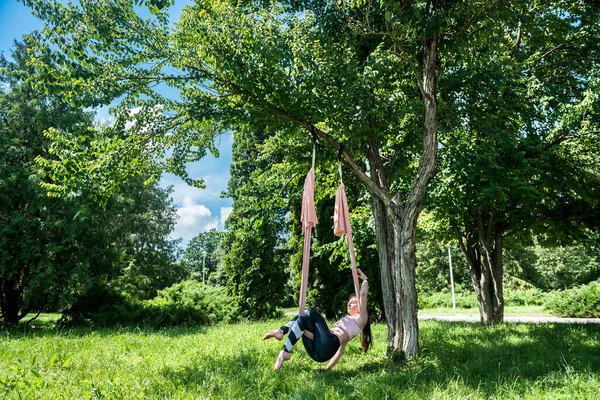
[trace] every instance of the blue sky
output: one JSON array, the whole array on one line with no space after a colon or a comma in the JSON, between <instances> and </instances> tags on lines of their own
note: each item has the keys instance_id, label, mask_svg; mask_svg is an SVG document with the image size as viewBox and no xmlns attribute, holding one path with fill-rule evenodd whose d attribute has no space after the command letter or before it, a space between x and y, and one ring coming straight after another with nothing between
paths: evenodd
<instances>
[{"instance_id":1,"label":"blue sky","mask_svg":"<svg viewBox=\"0 0 600 400\"><path fill-rule=\"evenodd\" d=\"M232 135L228 134L217 140L220 157L207 156L204 160L188 165L188 172L191 178L202 177L206 183L206 189L200 190L189 186L180 179L171 174L165 174L159 184L164 187L173 185L174 191L172 195L174 203L178 210L179 219L172 236L182 238L182 245L187 245L188 241L199 233L215 228L219 230L223 230L223 223L231 211L232 199L221 199L221 192L226 189L229 178L229 167L231 163L231 155ZM15 0L0 0L0 50L6 57L10 57L10 50L15 39L20 39L25 34L34 30L43 28L43 23L32 15L29 9ZM172 19L178 20L182 7L190 1L175 0L175 5L171 10ZM104 121L111 120L107 107L97 110L97 118Z\"/></svg>"}]
</instances>

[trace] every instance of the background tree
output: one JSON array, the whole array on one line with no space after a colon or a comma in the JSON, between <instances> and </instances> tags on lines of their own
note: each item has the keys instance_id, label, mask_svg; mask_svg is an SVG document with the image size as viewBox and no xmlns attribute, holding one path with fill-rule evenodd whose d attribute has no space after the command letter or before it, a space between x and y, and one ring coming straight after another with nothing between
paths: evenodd
<instances>
[{"instance_id":1,"label":"background tree","mask_svg":"<svg viewBox=\"0 0 600 400\"><path fill-rule=\"evenodd\" d=\"M31 86L15 77L17 71L33 72L27 65L27 48L21 43L16 43L13 53L14 63L1 58L0 125L0 306L3 322L11 324L16 323L30 311L66 304L87 286L87 267L78 253L81 249L81 236L88 227L77 212L82 203L79 199L49 199L39 185L43 177L36 173L35 158L46 153L50 143L41 132L52 126L71 132L81 132L92 120L92 116L55 98L33 90Z\"/></svg>"},{"instance_id":2,"label":"background tree","mask_svg":"<svg viewBox=\"0 0 600 400\"><path fill-rule=\"evenodd\" d=\"M562 290L569 289L578 285L584 285L600 278L600 252L597 246L592 243L583 245L542 247L542 246L520 247L516 249L508 249L506 260L506 272L511 276L519 278L532 285L543 290Z\"/></svg>"},{"instance_id":3,"label":"background tree","mask_svg":"<svg viewBox=\"0 0 600 400\"><path fill-rule=\"evenodd\" d=\"M531 234L537 234L559 243L583 237L597 216L598 161L590 158L582 144L598 149L597 103L598 18L592 6L584 2L548 4L526 2L514 4L501 12L502 22L482 19L468 41L472 51L444 54L447 72L441 90L446 112L443 127L440 170L432 191L437 215L447 221L469 263L473 287L480 304L481 322L486 325L503 321L503 245L512 237L519 243L531 243Z\"/></svg>"},{"instance_id":4,"label":"background tree","mask_svg":"<svg viewBox=\"0 0 600 400\"><path fill-rule=\"evenodd\" d=\"M278 195L283 191L270 173L271 168L276 169L280 164L280 157L275 154L266 155L260 151L268 135L262 130L234 132L234 142L232 154L231 176L228 186L227 195L233 199L232 211L226 223L227 231L222 242L222 247L225 254L223 270L227 278L227 289L237 298L243 314L255 318L266 318L278 315L280 307L284 305L289 298L289 289L287 285L289 254L285 249L285 233L287 226L283 196Z\"/></svg>"},{"instance_id":5,"label":"background tree","mask_svg":"<svg viewBox=\"0 0 600 400\"><path fill-rule=\"evenodd\" d=\"M90 198L88 207L78 211L87 224L87 229L84 244L88 252L83 252L89 265L87 287L66 307L65 316L76 321L108 305L154 298L159 290L164 289L189 277L190 273L185 263L179 261L181 256L178 244L179 240L173 240L169 238L177 218L176 210L173 206L170 196L171 190L160 188L157 183L145 184L143 179L136 178L122 183L102 205Z\"/></svg>"},{"instance_id":6,"label":"background tree","mask_svg":"<svg viewBox=\"0 0 600 400\"><path fill-rule=\"evenodd\" d=\"M2 117L0 147L0 194L0 307L4 322L16 323L31 310L41 311L45 309L68 308L93 293L106 295L108 291L137 298L153 297L157 291L178 281L188 273L177 262L177 243L168 239L176 219L176 210L172 207L169 190L160 189L157 184L147 185L139 178L120 183L119 190L100 206L89 191L70 192L66 197L49 197L41 185L53 185L43 166L52 163L53 138L60 136L75 147L86 148L94 134L93 115L63 102L56 97L36 90L24 78L33 80L36 75L24 44L16 43L12 62L1 59L3 89L0 98ZM65 164L64 168L71 168L76 164ZM94 307L103 305L99 300Z\"/></svg>"},{"instance_id":7,"label":"background tree","mask_svg":"<svg viewBox=\"0 0 600 400\"><path fill-rule=\"evenodd\" d=\"M121 184L118 191L108 201L103 210L110 219L111 230L105 232L115 240L111 244L119 253L119 260L114 267L114 272L109 275L108 283L111 288L129 298L140 299L149 299L155 297L158 291L189 277L190 271L187 265L180 261L179 239L174 240L170 238L178 217L171 198L172 188L162 189L157 183L145 184L144 179L134 178Z\"/></svg>"},{"instance_id":8,"label":"background tree","mask_svg":"<svg viewBox=\"0 0 600 400\"><path fill-rule=\"evenodd\" d=\"M203 281L209 278L210 274L216 271L219 263L221 254L218 251L220 243L224 235L224 232L218 232L215 228L209 231L203 232L191 239L184 253L183 259L187 264L189 269L197 274L197 278Z\"/></svg>"}]
</instances>

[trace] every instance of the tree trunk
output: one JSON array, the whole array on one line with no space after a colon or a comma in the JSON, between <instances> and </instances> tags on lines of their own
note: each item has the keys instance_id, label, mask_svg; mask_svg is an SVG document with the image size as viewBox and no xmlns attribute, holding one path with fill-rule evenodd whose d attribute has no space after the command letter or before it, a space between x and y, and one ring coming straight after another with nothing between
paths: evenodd
<instances>
[{"instance_id":1,"label":"tree trunk","mask_svg":"<svg viewBox=\"0 0 600 400\"><path fill-rule=\"evenodd\" d=\"M4 322L8 324L16 324L20 321L21 317L19 314L22 303L22 292L18 286L17 283L11 280L2 280L0 295L2 295L2 309L1 311Z\"/></svg>"},{"instance_id":2,"label":"tree trunk","mask_svg":"<svg viewBox=\"0 0 600 400\"><path fill-rule=\"evenodd\" d=\"M503 323L504 315L503 286L503 260L502 256L503 246L503 230L493 224L493 215L486 227L482 222L480 214L475 221L465 222L465 234L461 233L454 224L455 230L459 240L459 244L468 261L474 290L478 301L480 314L480 321L483 326L488 326Z\"/></svg>"},{"instance_id":3,"label":"tree trunk","mask_svg":"<svg viewBox=\"0 0 600 400\"><path fill-rule=\"evenodd\" d=\"M405 204L402 204L398 195L391 201L386 202L373 195L373 209L381 268L382 290L388 329L388 358L393 359L409 359L417 355L419 348L418 332L416 278L416 229L417 221L428 184L433 174L437 153L437 121L436 76L437 38L430 38L425 42L422 94L423 92L423 151L418 171ZM383 193L389 193L389 183L383 167L376 135L369 138L369 162L371 178Z\"/></svg>"},{"instance_id":4,"label":"tree trunk","mask_svg":"<svg viewBox=\"0 0 600 400\"><path fill-rule=\"evenodd\" d=\"M403 279L402 293L403 303L402 311L403 327L403 351L410 357L415 356L419 351L418 332L417 297L416 284L416 217L413 223L403 224L400 237L401 259L401 271ZM405 222L409 219L405 217Z\"/></svg>"},{"instance_id":5,"label":"tree trunk","mask_svg":"<svg viewBox=\"0 0 600 400\"><path fill-rule=\"evenodd\" d=\"M383 202L374 197L373 200L373 212L375 223L379 257L381 272L381 282L384 310L386 318L388 330L388 339L387 354L390 359L396 358L398 353L402 351L404 338L403 335L404 330L401 316L402 302L401 293L402 281L398 261L400 254L395 242L396 232L393 221L388 216L389 214Z\"/></svg>"},{"instance_id":6,"label":"tree trunk","mask_svg":"<svg viewBox=\"0 0 600 400\"><path fill-rule=\"evenodd\" d=\"M373 209L381 270L381 281L384 307L388 330L388 339L387 354L390 359L403 361L416 355L419 348L418 341L417 296L415 284L415 268L416 264L415 243L415 237L416 229L407 229L402 224L402 220L398 215L400 210L386 208L382 201L373 198Z\"/></svg>"}]
</instances>

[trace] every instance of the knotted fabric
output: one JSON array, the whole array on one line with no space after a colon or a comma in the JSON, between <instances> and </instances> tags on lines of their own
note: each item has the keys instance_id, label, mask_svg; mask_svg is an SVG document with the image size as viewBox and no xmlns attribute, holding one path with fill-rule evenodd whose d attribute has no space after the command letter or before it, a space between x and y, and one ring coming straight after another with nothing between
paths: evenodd
<instances>
[{"instance_id":1,"label":"knotted fabric","mask_svg":"<svg viewBox=\"0 0 600 400\"><path fill-rule=\"evenodd\" d=\"M307 287L308 281L310 259L311 237L312 229L318 222L314 202L314 183L315 179L314 168L311 168L306 177L303 194L301 218L302 225L302 229L304 233L304 247L303 252L302 275L299 300L299 314L301 314L305 311Z\"/></svg>"},{"instance_id":2,"label":"knotted fabric","mask_svg":"<svg viewBox=\"0 0 600 400\"><path fill-rule=\"evenodd\" d=\"M352 234L347 199L343 183L341 183L338 188L336 194L334 213L334 234L337 236L347 235L353 278L355 291L357 302L360 302L360 298L359 283Z\"/></svg>"}]
</instances>

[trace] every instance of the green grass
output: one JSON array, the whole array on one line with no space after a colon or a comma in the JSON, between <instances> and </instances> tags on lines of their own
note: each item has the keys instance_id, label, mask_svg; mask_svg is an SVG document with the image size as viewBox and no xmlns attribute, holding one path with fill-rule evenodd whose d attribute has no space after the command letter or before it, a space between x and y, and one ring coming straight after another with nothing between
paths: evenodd
<instances>
[{"instance_id":1,"label":"green grass","mask_svg":"<svg viewBox=\"0 0 600 400\"><path fill-rule=\"evenodd\" d=\"M313 362L300 344L280 372L271 370L282 343L273 340L261 342L262 334L285 321L245 323L204 328L179 328L156 331L135 329L85 329L57 330L48 328L48 322L31 330L2 330L0 338L0 398L17 399L167 399L272 399L551 399L600 399L600 327L596 325L512 324L483 329L476 324L427 321L420 322L421 354L407 366L389 363L385 356L387 332L385 325L374 324L374 348L364 356L359 350L357 341L353 341L337 367L330 371L317 370L321 365Z\"/></svg>"}]
</instances>

